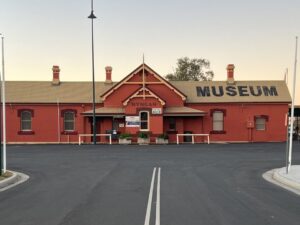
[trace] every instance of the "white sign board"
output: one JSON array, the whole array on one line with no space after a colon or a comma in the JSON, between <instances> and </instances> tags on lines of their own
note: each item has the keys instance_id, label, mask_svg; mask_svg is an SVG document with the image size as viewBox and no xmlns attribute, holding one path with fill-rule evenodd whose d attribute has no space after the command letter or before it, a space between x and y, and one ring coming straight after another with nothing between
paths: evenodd
<instances>
[{"instance_id":1,"label":"white sign board","mask_svg":"<svg viewBox=\"0 0 300 225\"><path fill-rule=\"evenodd\" d=\"M139 116L126 116L125 120L126 122L126 127L139 127L140 125L140 120Z\"/></svg>"},{"instance_id":2,"label":"white sign board","mask_svg":"<svg viewBox=\"0 0 300 225\"><path fill-rule=\"evenodd\" d=\"M161 114L162 112L161 108L152 108L152 114Z\"/></svg>"}]
</instances>

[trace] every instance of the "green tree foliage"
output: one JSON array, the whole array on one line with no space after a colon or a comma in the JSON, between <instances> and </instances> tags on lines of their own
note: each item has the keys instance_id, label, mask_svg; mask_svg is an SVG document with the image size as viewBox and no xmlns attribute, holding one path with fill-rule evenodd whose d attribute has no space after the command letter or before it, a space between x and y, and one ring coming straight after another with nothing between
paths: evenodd
<instances>
[{"instance_id":1,"label":"green tree foliage","mask_svg":"<svg viewBox=\"0 0 300 225\"><path fill-rule=\"evenodd\" d=\"M206 59L197 58L191 59L187 57L182 57L184 58L179 58L177 61L177 68L176 68L174 73L169 74L165 76L166 79L170 81L186 81L190 80L195 81L205 81L212 80L214 76L214 72L210 69L210 62Z\"/></svg>"}]
</instances>

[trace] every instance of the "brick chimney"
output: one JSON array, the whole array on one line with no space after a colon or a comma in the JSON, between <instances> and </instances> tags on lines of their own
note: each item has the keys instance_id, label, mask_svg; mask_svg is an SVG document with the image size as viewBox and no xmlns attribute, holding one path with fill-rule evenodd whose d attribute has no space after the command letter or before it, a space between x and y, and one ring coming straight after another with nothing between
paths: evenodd
<instances>
[{"instance_id":1,"label":"brick chimney","mask_svg":"<svg viewBox=\"0 0 300 225\"><path fill-rule=\"evenodd\" d=\"M105 83L109 84L112 83L112 67L110 66L106 66L105 68L106 74L106 78Z\"/></svg>"},{"instance_id":2,"label":"brick chimney","mask_svg":"<svg viewBox=\"0 0 300 225\"><path fill-rule=\"evenodd\" d=\"M227 82L230 83L234 83L234 71L235 67L234 64L228 64L227 69Z\"/></svg>"},{"instance_id":3,"label":"brick chimney","mask_svg":"<svg viewBox=\"0 0 300 225\"><path fill-rule=\"evenodd\" d=\"M55 65L52 67L53 74L53 78L52 83L54 85L58 85L60 84L60 80L59 76L60 74L60 70L59 66Z\"/></svg>"}]
</instances>

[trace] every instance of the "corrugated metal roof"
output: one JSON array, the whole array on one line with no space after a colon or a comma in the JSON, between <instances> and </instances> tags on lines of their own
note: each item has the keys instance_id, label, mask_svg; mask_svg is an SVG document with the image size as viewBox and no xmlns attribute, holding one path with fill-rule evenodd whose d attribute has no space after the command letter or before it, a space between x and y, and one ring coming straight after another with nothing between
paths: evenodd
<instances>
[{"instance_id":1,"label":"corrugated metal roof","mask_svg":"<svg viewBox=\"0 0 300 225\"><path fill-rule=\"evenodd\" d=\"M181 91L186 94L188 103L206 103L247 102L291 102L291 97L287 86L285 81L273 81L235 81L234 84L227 83L227 81L173 81L170 83ZM266 96L262 90L261 96L253 96L248 88L252 87L257 95L257 87L263 88L264 87L276 87L277 96ZM207 87L210 91L210 96L202 96L197 93L197 87L201 87L202 91ZM212 86L216 89L219 95L219 86L224 90L224 95L220 97L216 96L212 93ZM230 86L238 93L234 97L227 94L226 88ZM242 89L246 91L243 93L250 96L243 96L239 95L238 88L240 87L244 87Z\"/></svg>"},{"instance_id":2,"label":"corrugated metal roof","mask_svg":"<svg viewBox=\"0 0 300 225\"><path fill-rule=\"evenodd\" d=\"M199 110L188 107L166 107L164 110L164 114L171 114L175 113L173 114L180 113L191 113L191 114L195 113L199 114L203 114L206 112Z\"/></svg>"},{"instance_id":3,"label":"corrugated metal roof","mask_svg":"<svg viewBox=\"0 0 300 225\"><path fill-rule=\"evenodd\" d=\"M103 108L99 108L95 109L95 113L98 114L124 114L124 110L123 108L111 107L101 107ZM93 112L93 110L91 110L83 112L83 114L92 114Z\"/></svg>"},{"instance_id":4,"label":"corrugated metal roof","mask_svg":"<svg viewBox=\"0 0 300 225\"><path fill-rule=\"evenodd\" d=\"M286 84L284 81L236 81L235 84L229 84L225 81L172 81L171 84L187 96L186 103L209 103L244 102L291 102L291 97ZM58 101L61 103L92 103L92 82L61 82L60 85L54 85L50 82L44 81L6 81L6 101L9 103L55 103ZM276 87L277 96L266 96L263 94L260 96L254 96L250 94L249 96L239 96L241 95L230 96L226 94L226 87L233 86L237 90L239 86L253 87L254 89L258 86L262 87L265 86L269 87L273 86ZM224 91L224 95L222 97L214 96L211 92L210 96L205 96L205 97L197 95L197 87L203 88L207 87L211 90L212 86L217 88L222 87ZM96 103L102 102L100 96L118 82L107 84L104 82L96 82ZM246 88L248 92L250 91Z\"/></svg>"},{"instance_id":5,"label":"corrugated metal roof","mask_svg":"<svg viewBox=\"0 0 300 225\"><path fill-rule=\"evenodd\" d=\"M61 103L92 103L92 82L62 82L58 85L54 85L50 82L42 81L6 81L6 101L9 103L55 103L58 101ZM106 82L96 82L95 87L96 103L102 102L100 95L107 90L112 87L116 83L108 84L104 83Z\"/></svg>"}]
</instances>

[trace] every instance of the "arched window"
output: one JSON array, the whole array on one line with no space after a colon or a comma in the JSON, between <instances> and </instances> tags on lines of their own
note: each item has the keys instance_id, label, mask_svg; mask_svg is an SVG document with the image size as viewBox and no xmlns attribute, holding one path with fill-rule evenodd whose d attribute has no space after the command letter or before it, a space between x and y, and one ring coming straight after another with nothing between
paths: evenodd
<instances>
[{"instance_id":1,"label":"arched window","mask_svg":"<svg viewBox=\"0 0 300 225\"><path fill-rule=\"evenodd\" d=\"M149 112L147 111L141 111L140 114L140 130L143 131L148 131L149 129Z\"/></svg>"},{"instance_id":2,"label":"arched window","mask_svg":"<svg viewBox=\"0 0 300 225\"><path fill-rule=\"evenodd\" d=\"M75 129L75 113L72 111L68 111L64 112L64 130L67 131L74 131Z\"/></svg>"},{"instance_id":3,"label":"arched window","mask_svg":"<svg viewBox=\"0 0 300 225\"><path fill-rule=\"evenodd\" d=\"M31 131L32 129L32 112L30 111L22 111L21 114L21 131Z\"/></svg>"},{"instance_id":4,"label":"arched window","mask_svg":"<svg viewBox=\"0 0 300 225\"><path fill-rule=\"evenodd\" d=\"M223 131L224 129L224 113L221 111L214 111L213 114L213 131Z\"/></svg>"}]
</instances>

